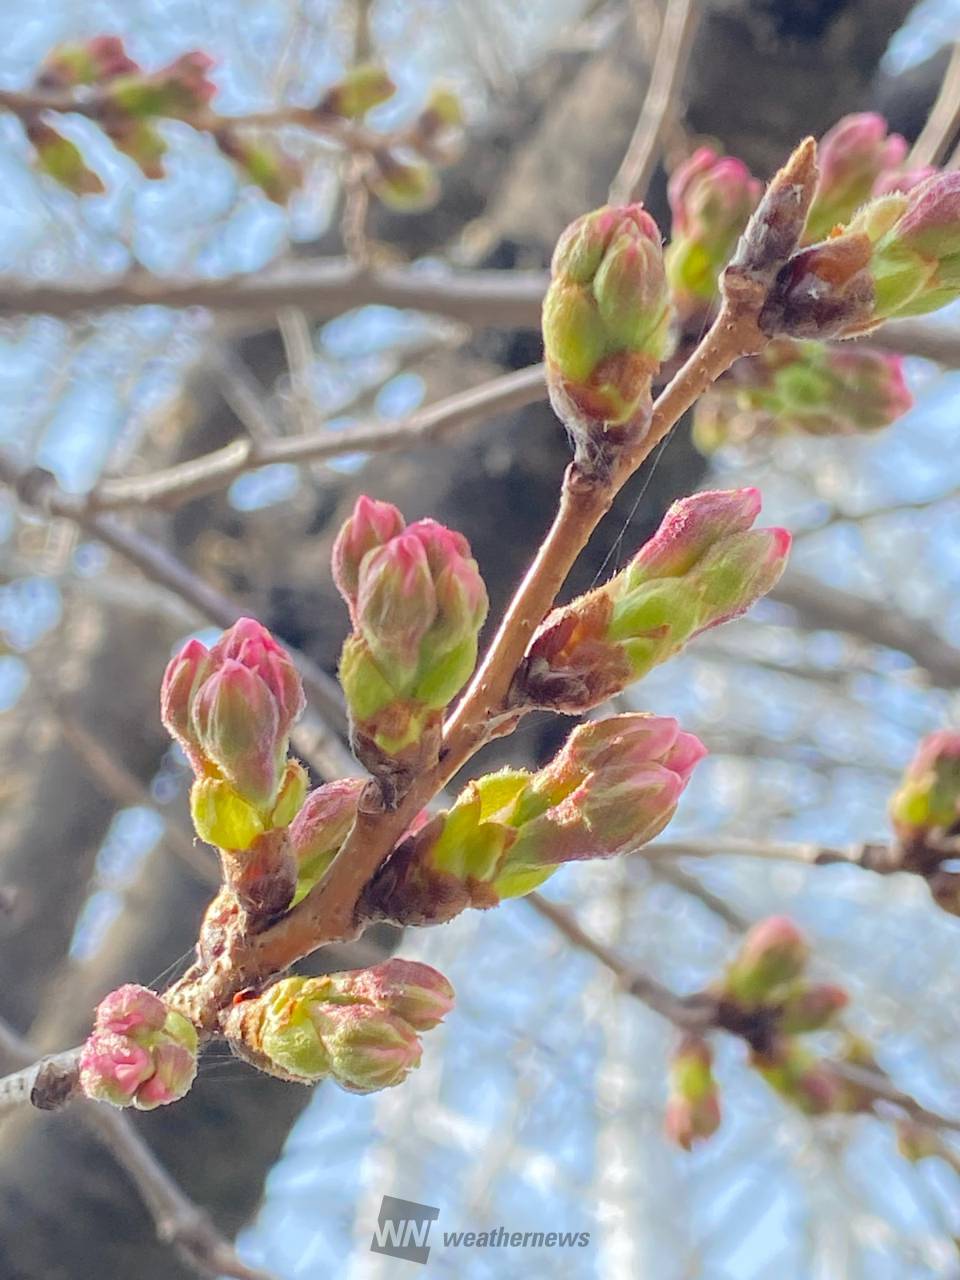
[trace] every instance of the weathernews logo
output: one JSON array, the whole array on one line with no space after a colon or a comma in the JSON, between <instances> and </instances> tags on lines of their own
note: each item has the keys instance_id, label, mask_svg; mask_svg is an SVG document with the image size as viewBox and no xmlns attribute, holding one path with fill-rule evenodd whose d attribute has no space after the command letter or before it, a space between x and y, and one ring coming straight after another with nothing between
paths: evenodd
<instances>
[{"instance_id":1,"label":"weathernews logo","mask_svg":"<svg viewBox=\"0 0 960 1280\"><path fill-rule=\"evenodd\" d=\"M440 1214L437 1208L384 1195L370 1251L423 1264L427 1262L430 1251L429 1239L432 1226ZM587 1247L590 1242L590 1232L509 1231L503 1225L488 1231L476 1232L443 1232L443 1247L492 1248L556 1248Z\"/></svg>"}]
</instances>

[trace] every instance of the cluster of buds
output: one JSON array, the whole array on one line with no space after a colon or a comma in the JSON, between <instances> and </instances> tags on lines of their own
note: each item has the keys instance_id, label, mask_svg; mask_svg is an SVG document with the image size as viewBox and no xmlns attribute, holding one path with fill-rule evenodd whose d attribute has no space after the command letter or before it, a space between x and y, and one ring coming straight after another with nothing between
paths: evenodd
<instances>
[{"instance_id":1,"label":"cluster of buds","mask_svg":"<svg viewBox=\"0 0 960 1280\"><path fill-rule=\"evenodd\" d=\"M672 214L671 241L665 253L666 272L674 304L680 316L690 324L716 300L719 277L760 198L762 186L741 161L733 157L719 156L712 148L704 147L699 149L672 174L668 186L668 197Z\"/></svg>"},{"instance_id":2,"label":"cluster of buds","mask_svg":"<svg viewBox=\"0 0 960 1280\"><path fill-rule=\"evenodd\" d=\"M669 1140L689 1152L698 1141L704 1141L712 1137L719 1127L721 1119L719 1092L712 1068L713 1054L708 1041L700 1036L686 1035L672 1055L669 1066L669 1095L665 1116L665 1130Z\"/></svg>"},{"instance_id":3,"label":"cluster of buds","mask_svg":"<svg viewBox=\"0 0 960 1280\"><path fill-rule=\"evenodd\" d=\"M224 1031L236 1052L270 1074L309 1085L329 1078L350 1092L367 1093L397 1085L420 1063L422 1047L418 1033L435 1027L453 1007L454 991L442 974L425 964L393 959L372 968L311 978L293 977L282 979L261 995L235 1004L226 1017Z\"/></svg>"},{"instance_id":4,"label":"cluster of buds","mask_svg":"<svg viewBox=\"0 0 960 1280\"><path fill-rule=\"evenodd\" d=\"M771 336L815 337L852 336L870 331L885 320L927 313L939 309L960 296L960 173L937 173L909 189L877 197L862 207L845 228L838 228L828 239L797 251L780 271L760 316L760 327Z\"/></svg>"},{"instance_id":5,"label":"cluster of buds","mask_svg":"<svg viewBox=\"0 0 960 1280\"><path fill-rule=\"evenodd\" d=\"M742 444L754 439L797 432L813 435L844 435L875 431L891 424L909 410L913 401L905 382L902 357L859 345L850 347L781 338L770 342L758 355L737 362L728 375L718 381L695 407L694 440L705 454L729 443Z\"/></svg>"},{"instance_id":6,"label":"cluster of buds","mask_svg":"<svg viewBox=\"0 0 960 1280\"><path fill-rule=\"evenodd\" d=\"M682 732L674 719L642 714L626 714L581 725L572 732L555 759L535 773L507 769L469 783L451 808L429 819L402 844L366 890L360 907L363 918L386 918L402 923L433 924L447 920L467 907L487 908L535 889L565 863L611 857L635 851L658 835L672 818L681 795L705 749L694 735Z\"/></svg>"},{"instance_id":7,"label":"cluster of buds","mask_svg":"<svg viewBox=\"0 0 960 1280\"><path fill-rule=\"evenodd\" d=\"M578 218L562 233L553 255L550 284L543 305L543 333L548 385L552 405L574 440L578 462L584 467L599 465L612 448L645 432L649 416L652 378L668 351L670 340L670 307L659 228L640 204L604 207Z\"/></svg>"},{"instance_id":8,"label":"cluster of buds","mask_svg":"<svg viewBox=\"0 0 960 1280\"><path fill-rule=\"evenodd\" d=\"M741 1030L752 1044L751 1066L782 1096L808 1114L847 1109L842 1083L829 1066L798 1041L798 1037L827 1028L849 1000L845 992L835 985L812 983L805 976L809 958L809 946L795 925L786 917L770 917L751 928L717 988L723 1024Z\"/></svg>"},{"instance_id":9,"label":"cluster of buds","mask_svg":"<svg viewBox=\"0 0 960 1280\"><path fill-rule=\"evenodd\" d=\"M250 618L240 618L211 649L191 639L167 667L161 690L161 715L165 726L183 749L196 777L191 792L191 813L198 836L221 849L228 880L251 910L278 911L288 904L295 888L296 866L285 831L298 812L306 794L306 774L300 762L287 757L290 730L305 706L301 681L291 660L266 629Z\"/></svg>"},{"instance_id":10,"label":"cluster of buds","mask_svg":"<svg viewBox=\"0 0 960 1280\"><path fill-rule=\"evenodd\" d=\"M467 681L476 663L478 634L488 611L487 593L465 537L429 519L406 526L401 513L392 505L361 497L338 535L333 552L333 579L349 607L353 631L344 644L340 664L340 677L350 714L353 746L359 759L399 795L414 772L437 759L442 712Z\"/></svg>"},{"instance_id":11,"label":"cluster of buds","mask_svg":"<svg viewBox=\"0 0 960 1280\"><path fill-rule=\"evenodd\" d=\"M897 183L915 186L916 172L906 175L901 172L908 149L907 141L899 134L888 134L887 120L875 113L859 113L844 117L823 136L818 145L819 180L814 200L808 215L805 236L807 243L823 239L838 225L847 223L861 205L874 195L902 189Z\"/></svg>"},{"instance_id":12,"label":"cluster of buds","mask_svg":"<svg viewBox=\"0 0 960 1280\"><path fill-rule=\"evenodd\" d=\"M576 714L595 707L680 651L697 634L743 614L777 582L785 566L791 536L781 528L751 529L761 507L759 491L751 488L731 491L702 492L674 503L656 533L640 550L628 566L599 588L550 613L534 636L510 693L512 705L540 707Z\"/></svg>"},{"instance_id":13,"label":"cluster of buds","mask_svg":"<svg viewBox=\"0 0 960 1280\"><path fill-rule=\"evenodd\" d=\"M147 72L128 56L121 38L100 35L85 42L55 47L40 66L32 87L44 93L67 95L57 110L70 110L70 95L81 90L83 112L97 121L117 149L131 158L149 179L163 178L166 143L156 124L165 119L182 120L209 134L222 154L235 164L243 179L259 187L270 201L284 205L304 181L300 165L262 126L254 132L241 120L235 123L211 113L210 104L217 89L208 74L214 62L203 52L190 50L159 70ZM463 121L459 101L450 89L437 86L410 126L382 138L356 129L348 143L368 153L363 173L369 189L390 206L402 211L422 208L434 201L439 190L434 166L450 163L460 151ZM347 129L359 125L370 110L391 98L397 89L384 67L371 63L352 67L311 108L289 108L285 118L306 128ZM99 194L105 189L100 177L87 166L79 149L36 111L26 109L23 116L24 127L36 153L37 167L76 194Z\"/></svg>"},{"instance_id":14,"label":"cluster of buds","mask_svg":"<svg viewBox=\"0 0 960 1280\"><path fill-rule=\"evenodd\" d=\"M119 1107L132 1106L141 1110L150 1110L183 1097L191 1086L197 1070L198 1036L193 1024L146 987L128 984L112 992L102 1000L96 1011L93 1030L82 1048L79 1071L80 1088L86 1096Z\"/></svg>"}]
</instances>

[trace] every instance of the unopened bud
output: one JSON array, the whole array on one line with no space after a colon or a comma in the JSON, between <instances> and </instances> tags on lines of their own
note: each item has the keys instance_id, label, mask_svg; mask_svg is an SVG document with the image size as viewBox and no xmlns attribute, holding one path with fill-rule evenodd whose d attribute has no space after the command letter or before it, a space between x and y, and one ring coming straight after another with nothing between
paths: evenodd
<instances>
[{"instance_id":1,"label":"unopened bud","mask_svg":"<svg viewBox=\"0 0 960 1280\"><path fill-rule=\"evenodd\" d=\"M128 57L121 37L99 36L82 43L57 45L44 59L36 78L36 87L47 90L66 90L82 85L103 83L118 76L139 70L137 64Z\"/></svg>"},{"instance_id":2,"label":"unopened bud","mask_svg":"<svg viewBox=\"0 0 960 1280\"><path fill-rule=\"evenodd\" d=\"M287 832L291 849L297 861L298 875L295 902L303 898L323 876L349 832L355 818L360 794L365 785L365 780L351 778L330 782L309 793Z\"/></svg>"},{"instance_id":3,"label":"unopened bud","mask_svg":"<svg viewBox=\"0 0 960 1280\"><path fill-rule=\"evenodd\" d=\"M785 566L791 536L783 529L749 529L761 506L756 489L699 493L673 504L655 536L643 546L629 566L598 589L549 614L535 634L514 684L513 704L539 706L574 714L600 704L681 650L695 635L744 613L777 582Z\"/></svg>"},{"instance_id":4,"label":"unopened bud","mask_svg":"<svg viewBox=\"0 0 960 1280\"><path fill-rule=\"evenodd\" d=\"M649 413L651 379L669 348L670 309L659 227L641 205L605 206L574 221L560 237L553 255L550 284L543 306L543 331L549 393L553 407L573 437L580 461L595 460L595 455L631 431L644 431Z\"/></svg>"},{"instance_id":5,"label":"unopened bud","mask_svg":"<svg viewBox=\"0 0 960 1280\"><path fill-rule=\"evenodd\" d=\"M861 113L844 117L824 135L819 144L818 153L820 176L814 201L808 216L805 237L810 242L825 238L837 224L847 223L856 211L876 190L876 183L897 171L907 155L907 141L898 134L889 134L886 120L876 113Z\"/></svg>"},{"instance_id":6,"label":"unopened bud","mask_svg":"<svg viewBox=\"0 0 960 1280\"><path fill-rule=\"evenodd\" d=\"M913 1164L924 1159L944 1155L944 1144L938 1133L929 1126L905 1117L900 1117L895 1122L898 1150L901 1156Z\"/></svg>"},{"instance_id":7,"label":"unopened bud","mask_svg":"<svg viewBox=\"0 0 960 1280\"><path fill-rule=\"evenodd\" d=\"M334 575L351 609L355 633L347 639L341 656L340 677L351 715L354 751L381 779L393 773L398 786L403 786L402 776L423 766L436 749L440 714L467 680L476 662L478 634L487 612L487 593L465 538L432 520L421 520L405 529L395 509L361 500L334 546ZM399 522L401 530L379 542Z\"/></svg>"},{"instance_id":8,"label":"unopened bud","mask_svg":"<svg viewBox=\"0 0 960 1280\"><path fill-rule=\"evenodd\" d=\"M778 1029L787 1034L799 1034L817 1031L827 1027L849 1002L849 997L843 989L834 985L818 984L791 992L781 1004L778 1019Z\"/></svg>"},{"instance_id":9,"label":"unopened bud","mask_svg":"<svg viewBox=\"0 0 960 1280\"><path fill-rule=\"evenodd\" d=\"M760 197L762 184L751 176L746 166L735 157L722 157L710 148L704 147L697 150L669 179L668 196L673 217L671 242L665 253L666 272L675 303L683 311L688 313L712 301L718 294L720 272L726 264Z\"/></svg>"},{"instance_id":10,"label":"unopened bud","mask_svg":"<svg viewBox=\"0 0 960 1280\"><path fill-rule=\"evenodd\" d=\"M80 1059L80 1088L86 1096L118 1106L132 1106L145 1111L176 1100L187 1092L196 1074L198 1041L194 1025L147 989L129 984L106 996L97 1009L93 1031L83 1046Z\"/></svg>"},{"instance_id":11,"label":"unopened bud","mask_svg":"<svg viewBox=\"0 0 960 1280\"><path fill-rule=\"evenodd\" d=\"M844 1085L828 1063L816 1058L792 1038L782 1037L765 1053L754 1053L751 1057L751 1064L768 1084L783 1098L807 1115L818 1115L847 1110Z\"/></svg>"},{"instance_id":12,"label":"unopened bud","mask_svg":"<svg viewBox=\"0 0 960 1280\"><path fill-rule=\"evenodd\" d=\"M849 434L877 430L892 423L909 410L913 402L904 378L902 357L866 347L782 339L770 342L760 354L741 361L700 400L695 409L694 440L705 453L727 443L742 443L757 437L796 432L814 435Z\"/></svg>"},{"instance_id":13,"label":"unopened bud","mask_svg":"<svg viewBox=\"0 0 960 1280\"><path fill-rule=\"evenodd\" d=\"M666 1134L671 1141L688 1151L698 1142L710 1138L719 1128L721 1118L718 1089L712 1071L712 1052L708 1043L700 1037L687 1035L674 1053L670 1061L669 1080L670 1096L668 1100L665 1119Z\"/></svg>"},{"instance_id":14,"label":"unopened bud","mask_svg":"<svg viewBox=\"0 0 960 1280\"><path fill-rule=\"evenodd\" d=\"M232 129L223 128L215 131L214 138L221 152L236 164L244 178L261 189L269 200L282 206L287 204L291 195L302 186L303 174L300 166L282 147L263 137L252 138Z\"/></svg>"},{"instance_id":15,"label":"unopened bud","mask_svg":"<svg viewBox=\"0 0 960 1280\"><path fill-rule=\"evenodd\" d=\"M192 51L181 55L167 66L148 75L140 73L119 76L109 85L110 103L114 111L141 118L162 117L190 120L204 113L216 91L216 86L207 78L207 73L214 64L213 59L201 51Z\"/></svg>"},{"instance_id":16,"label":"unopened bud","mask_svg":"<svg viewBox=\"0 0 960 1280\"><path fill-rule=\"evenodd\" d=\"M340 529L334 544L332 555L332 568L334 581L340 593L351 608L351 616L355 610L361 565L367 553L381 547L404 531L406 525L403 516L395 506L362 495L357 499L353 512Z\"/></svg>"},{"instance_id":17,"label":"unopened bud","mask_svg":"<svg viewBox=\"0 0 960 1280\"><path fill-rule=\"evenodd\" d=\"M960 731L942 730L924 737L905 772L900 787L890 801L890 814L898 837L905 842L912 842L938 831L951 834L960 822Z\"/></svg>"},{"instance_id":18,"label":"unopened bud","mask_svg":"<svg viewBox=\"0 0 960 1280\"><path fill-rule=\"evenodd\" d=\"M349 1091L368 1092L399 1084L420 1061L421 1047L417 1031L435 1026L452 1006L453 990L442 976L427 966L394 960L371 969L326 975L319 978L290 978L281 980L254 1001L247 1002L228 1026L228 1036L241 1037L246 1047L270 1069L306 1084L331 1076Z\"/></svg>"},{"instance_id":19,"label":"unopened bud","mask_svg":"<svg viewBox=\"0 0 960 1280\"><path fill-rule=\"evenodd\" d=\"M396 86L382 66L372 63L365 63L350 68L341 79L328 90L315 109L317 113L335 115L347 119L359 120L371 109L391 98L396 91Z\"/></svg>"},{"instance_id":20,"label":"unopened bud","mask_svg":"<svg viewBox=\"0 0 960 1280\"><path fill-rule=\"evenodd\" d=\"M787 917L777 916L761 921L748 932L737 955L726 972L723 988L726 995L751 1007L771 1001L778 992L801 976L808 961L809 948L799 929Z\"/></svg>"},{"instance_id":21,"label":"unopened bud","mask_svg":"<svg viewBox=\"0 0 960 1280\"><path fill-rule=\"evenodd\" d=\"M102 194L105 190L102 180L86 163L78 147L48 124L35 118L26 123L25 130L28 138L35 150L37 168L75 195Z\"/></svg>"}]
</instances>

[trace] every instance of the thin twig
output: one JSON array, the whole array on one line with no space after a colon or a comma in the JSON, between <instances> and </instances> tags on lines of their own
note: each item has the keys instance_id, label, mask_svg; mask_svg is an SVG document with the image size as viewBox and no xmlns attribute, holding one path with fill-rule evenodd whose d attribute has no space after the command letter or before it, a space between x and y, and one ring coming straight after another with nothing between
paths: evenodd
<instances>
[{"instance_id":1,"label":"thin twig","mask_svg":"<svg viewBox=\"0 0 960 1280\"><path fill-rule=\"evenodd\" d=\"M907 163L909 168L919 168L938 163L952 142L960 125L960 41L953 44L950 58L936 99L921 133L911 149Z\"/></svg>"},{"instance_id":2,"label":"thin twig","mask_svg":"<svg viewBox=\"0 0 960 1280\"><path fill-rule=\"evenodd\" d=\"M204 1277L230 1277L234 1280L274 1280L271 1274L243 1263L230 1241L218 1231L207 1213L188 1198L125 1115L102 1104L80 1099L74 1110L109 1151L131 1179L153 1220L160 1240L174 1247L186 1263ZM22 1065L22 1069L0 1081L0 1096L9 1100L6 1108L29 1102L30 1082L49 1058L34 1063L35 1053L29 1044L0 1019L0 1056ZM14 1103L13 1099L19 1090L22 1096Z\"/></svg>"},{"instance_id":3,"label":"thin twig","mask_svg":"<svg viewBox=\"0 0 960 1280\"><path fill-rule=\"evenodd\" d=\"M608 200L612 204L624 204L644 195L658 158L663 131L683 80L699 17L699 6L696 0L668 0L648 89L637 124L617 173L610 186Z\"/></svg>"},{"instance_id":4,"label":"thin twig","mask_svg":"<svg viewBox=\"0 0 960 1280\"><path fill-rule=\"evenodd\" d=\"M405 417L389 423L376 420L339 431L323 428L295 436L257 443L245 437L209 454L142 476L105 479L88 498L87 508L93 512L156 504L170 508L222 488L246 472L268 464L316 462L358 452L382 452L407 449L445 437L448 433L494 416L519 409L546 396L542 364L502 376L440 400Z\"/></svg>"},{"instance_id":5,"label":"thin twig","mask_svg":"<svg viewBox=\"0 0 960 1280\"><path fill-rule=\"evenodd\" d=\"M224 628L231 626L242 613L240 606L204 581L165 548L139 532L121 524L116 517L88 511L85 501L62 491L49 473L36 469L23 470L6 455L0 454L0 482L10 485L22 502L41 513L71 521L140 569L151 580L167 588L196 609L200 616ZM307 656L291 648L316 715L304 723L305 735L310 737L320 758L321 772L339 776L356 772L356 765L335 732L345 724L342 699L337 683ZM319 719L329 726L325 730Z\"/></svg>"},{"instance_id":6,"label":"thin twig","mask_svg":"<svg viewBox=\"0 0 960 1280\"><path fill-rule=\"evenodd\" d=\"M690 997L680 996L651 976L639 970L617 952L595 938L579 924L571 911L537 893L531 893L525 900L539 915L548 920L573 945L591 954L615 975L621 988L672 1023L681 1031L703 1033L712 1028L738 1034L735 1030L716 1020L716 1001L704 992ZM826 1064L834 1076L849 1083L869 1095L873 1102L891 1104L915 1120L933 1128L960 1132L960 1119L944 1115L925 1107L909 1094L899 1089L880 1071L829 1058Z\"/></svg>"}]
</instances>

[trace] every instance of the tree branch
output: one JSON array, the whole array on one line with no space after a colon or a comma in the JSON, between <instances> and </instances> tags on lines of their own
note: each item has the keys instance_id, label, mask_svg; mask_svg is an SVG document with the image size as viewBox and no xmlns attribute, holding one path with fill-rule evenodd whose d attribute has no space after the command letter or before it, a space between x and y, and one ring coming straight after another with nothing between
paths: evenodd
<instances>
[{"instance_id":1,"label":"tree branch","mask_svg":"<svg viewBox=\"0 0 960 1280\"><path fill-rule=\"evenodd\" d=\"M953 689L960 683L960 651L938 636L921 620L911 618L885 602L874 602L850 594L791 569L769 593L769 598L796 609L800 627L842 631L871 643L903 652L927 672L932 682L939 687Z\"/></svg>"},{"instance_id":2,"label":"tree branch","mask_svg":"<svg viewBox=\"0 0 960 1280\"><path fill-rule=\"evenodd\" d=\"M672 1023L681 1031L700 1034L716 1028L737 1036L739 1031L718 1019L717 1001L706 992L685 997L679 995L633 965L613 949L596 939L582 927L569 910L537 893L531 893L524 899L540 916L546 919L574 946L591 954L614 974L623 990ZM909 1094L896 1087L882 1072L829 1058L826 1063L833 1074L868 1094L874 1106L878 1103L891 1104L916 1121L932 1128L960 1132L960 1119L944 1115L925 1107Z\"/></svg>"},{"instance_id":3,"label":"tree branch","mask_svg":"<svg viewBox=\"0 0 960 1280\"><path fill-rule=\"evenodd\" d=\"M395 422L374 421L336 432L323 428L297 436L257 441L245 436L214 452L146 475L103 480L90 495L86 506L92 512L155 504L170 508L224 487L244 473L269 464L316 462L356 452L378 453L415 447L498 414L511 412L546 396L542 365L536 365L491 380L438 401Z\"/></svg>"},{"instance_id":4,"label":"tree branch","mask_svg":"<svg viewBox=\"0 0 960 1280\"><path fill-rule=\"evenodd\" d=\"M104 1105L84 1100L78 1102L76 1112L131 1178L156 1226L158 1238L176 1249L186 1263L204 1277L230 1277L234 1280L275 1280L269 1273L249 1266L240 1259L234 1247L216 1228L208 1215L187 1197L125 1115ZM30 1101L29 1094L38 1075L53 1059L30 1062L34 1055L30 1045L0 1019L0 1056L24 1064L21 1070L0 1080L0 1113ZM57 1057L70 1065L79 1054L75 1049Z\"/></svg>"},{"instance_id":5,"label":"tree branch","mask_svg":"<svg viewBox=\"0 0 960 1280\"><path fill-rule=\"evenodd\" d=\"M907 162L908 168L919 168L940 163L960 125L960 41L953 44L952 52L936 99L921 133L911 149Z\"/></svg>"},{"instance_id":6,"label":"tree branch","mask_svg":"<svg viewBox=\"0 0 960 1280\"><path fill-rule=\"evenodd\" d=\"M658 159L662 134L683 79L699 18L699 6L695 0L668 0L648 88L638 121L620 166L609 188L608 200L610 204L628 204L645 193Z\"/></svg>"}]
</instances>

